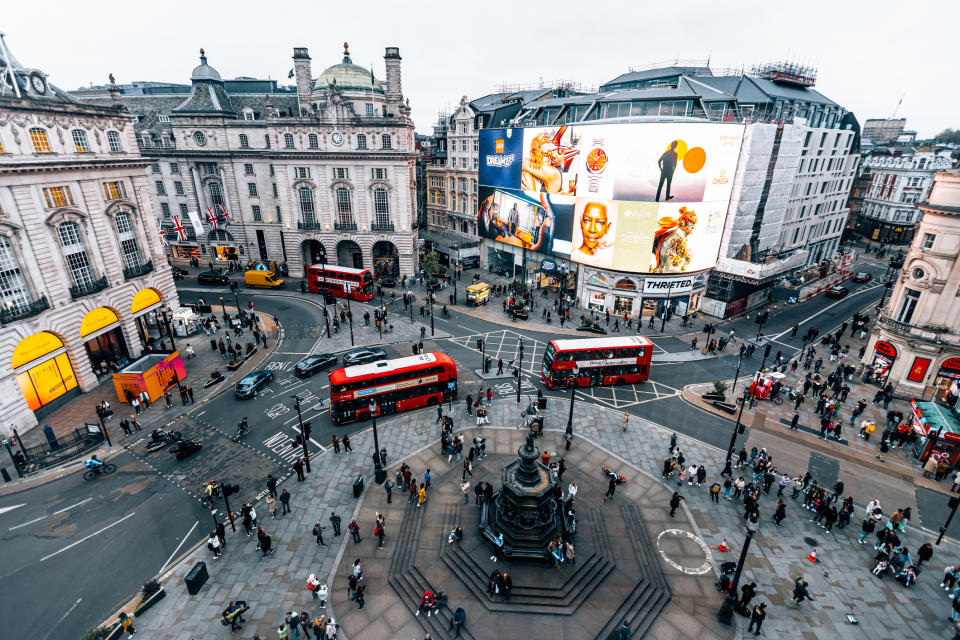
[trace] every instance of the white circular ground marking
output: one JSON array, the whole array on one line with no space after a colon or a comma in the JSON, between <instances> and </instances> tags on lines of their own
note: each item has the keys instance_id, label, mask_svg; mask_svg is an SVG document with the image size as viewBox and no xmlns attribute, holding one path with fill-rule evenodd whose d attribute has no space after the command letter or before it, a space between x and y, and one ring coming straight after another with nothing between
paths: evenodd
<instances>
[{"instance_id":1,"label":"white circular ground marking","mask_svg":"<svg viewBox=\"0 0 960 640\"><path fill-rule=\"evenodd\" d=\"M702 575L712 571L712 567L707 558L709 558L709 549L705 542L691 532L686 530L678 529L668 529L661 532L657 538L657 550L665 561L674 568L688 575ZM695 542L704 551L705 559L703 564L697 567L686 567L676 562L669 557L661 547L661 539L667 534L680 537L684 537Z\"/></svg>"}]
</instances>

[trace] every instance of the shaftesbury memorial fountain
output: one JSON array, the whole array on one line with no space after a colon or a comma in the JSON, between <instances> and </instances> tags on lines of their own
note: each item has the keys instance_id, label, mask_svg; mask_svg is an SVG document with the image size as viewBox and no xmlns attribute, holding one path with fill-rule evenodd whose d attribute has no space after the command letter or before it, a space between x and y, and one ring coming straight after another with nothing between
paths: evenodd
<instances>
[{"instance_id":1,"label":"shaftesbury memorial fountain","mask_svg":"<svg viewBox=\"0 0 960 640\"><path fill-rule=\"evenodd\" d=\"M562 489L554 479L549 469L540 462L540 453L529 433L525 444L518 449L519 459L502 469L502 487L495 492L492 502L483 502L480 518L480 530L482 538L492 545L500 533L503 537L502 555L509 560L551 561L548 543L565 531L567 524L561 502Z\"/></svg>"}]
</instances>

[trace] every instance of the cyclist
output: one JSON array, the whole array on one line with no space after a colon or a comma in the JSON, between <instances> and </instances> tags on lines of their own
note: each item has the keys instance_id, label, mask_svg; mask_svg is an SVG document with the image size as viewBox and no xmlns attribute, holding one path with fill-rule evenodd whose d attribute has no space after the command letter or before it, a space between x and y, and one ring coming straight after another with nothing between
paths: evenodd
<instances>
[{"instance_id":1,"label":"cyclist","mask_svg":"<svg viewBox=\"0 0 960 640\"><path fill-rule=\"evenodd\" d=\"M206 495L208 499L214 496L218 489L218 483L215 481L208 481L204 487Z\"/></svg>"},{"instance_id":2,"label":"cyclist","mask_svg":"<svg viewBox=\"0 0 960 640\"><path fill-rule=\"evenodd\" d=\"M90 459L84 462L84 467L93 470L98 473L100 472L100 468L103 466L103 462L94 454Z\"/></svg>"}]
</instances>

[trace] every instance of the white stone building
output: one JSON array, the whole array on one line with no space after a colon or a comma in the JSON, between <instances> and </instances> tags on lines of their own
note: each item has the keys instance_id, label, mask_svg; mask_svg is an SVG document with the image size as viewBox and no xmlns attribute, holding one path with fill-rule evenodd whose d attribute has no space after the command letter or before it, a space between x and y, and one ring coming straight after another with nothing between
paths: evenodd
<instances>
[{"instance_id":1,"label":"white stone building","mask_svg":"<svg viewBox=\"0 0 960 640\"><path fill-rule=\"evenodd\" d=\"M174 215L187 227L189 237L181 243L170 232L172 258L224 265L230 260L287 262L291 275L301 275L306 267L325 258L328 263L413 274L416 266L416 154L413 125L401 88L401 59L397 48L387 47L384 59L387 80L380 82L371 71L352 63L346 44L342 61L325 69L315 80L307 48L294 48L293 62L296 88L278 87L275 81L246 78L223 80L201 51L201 62L192 72L190 85L143 83L78 90L74 93L99 103L122 103L137 119L137 136L143 154L154 161L151 188L159 203L166 228L172 229ZM217 212L222 204L230 226L214 230L206 223L206 209ZM199 211L203 228L197 233L185 218L190 211Z\"/></svg>"},{"instance_id":2,"label":"white stone building","mask_svg":"<svg viewBox=\"0 0 960 640\"><path fill-rule=\"evenodd\" d=\"M156 311L165 304L174 309L179 306L171 272L164 253L146 170L150 163L139 154L131 115L119 106L104 107L85 104L50 83L46 72L19 64L4 48L0 57L0 426L0 433L7 434L10 425L25 428L70 399L97 386L100 363L135 358L151 340L150 333L157 328Z\"/></svg>"},{"instance_id":3,"label":"white stone building","mask_svg":"<svg viewBox=\"0 0 960 640\"><path fill-rule=\"evenodd\" d=\"M875 148L863 158L862 169L866 182L862 203L857 221L859 232L872 240L887 244L906 243L913 239L916 226L921 218L917 204L925 199L931 189L934 173L952 168L953 162L949 151L898 146Z\"/></svg>"}]
</instances>

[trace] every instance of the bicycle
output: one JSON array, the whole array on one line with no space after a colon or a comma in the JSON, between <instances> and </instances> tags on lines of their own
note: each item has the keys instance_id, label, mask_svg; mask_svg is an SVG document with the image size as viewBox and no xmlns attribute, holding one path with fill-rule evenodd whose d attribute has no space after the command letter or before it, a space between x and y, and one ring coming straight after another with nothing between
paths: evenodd
<instances>
[{"instance_id":1,"label":"bicycle","mask_svg":"<svg viewBox=\"0 0 960 640\"><path fill-rule=\"evenodd\" d=\"M116 465L109 463L103 463L101 466L88 469L83 475L85 480L92 480L100 475L104 475L111 474L116 471Z\"/></svg>"}]
</instances>

